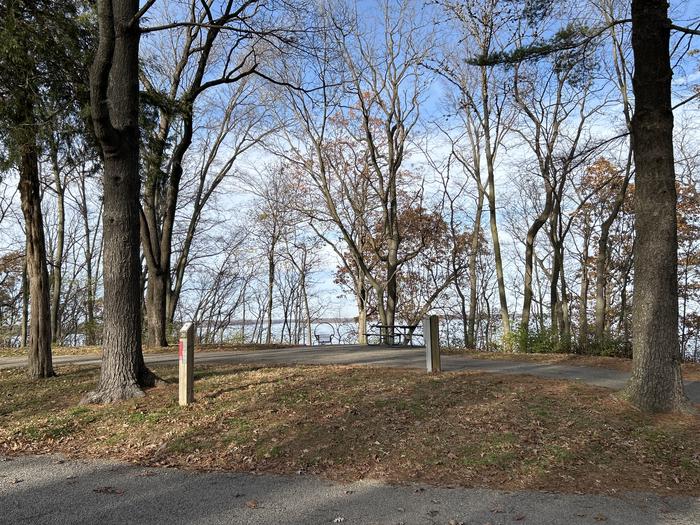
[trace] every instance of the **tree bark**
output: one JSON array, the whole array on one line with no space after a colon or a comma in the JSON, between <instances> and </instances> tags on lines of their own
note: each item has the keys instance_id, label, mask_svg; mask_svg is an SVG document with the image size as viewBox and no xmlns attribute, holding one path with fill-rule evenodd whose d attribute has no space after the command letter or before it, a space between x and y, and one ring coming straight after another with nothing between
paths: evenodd
<instances>
[{"instance_id":1,"label":"tree bark","mask_svg":"<svg viewBox=\"0 0 700 525\"><path fill-rule=\"evenodd\" d=\"M490 106L488 100L488 82L486 68L481 67L483 125L485 153L487 168L488 199L490 226L496 269L501 320L504 339L510 335L510 322L505 285L500 243L498 230L495 188L495 175L494 158L496 153L492 151L491 136L491 125Z\"/></svg>"},{"instance_id":2,"label":"tree bark","mask_svg":"<svg viewBox=\"0 0 700 525\"><path fill-rule=\"evenodd\" d=\"M267 345L271 344L272 340L273 307L273 295L274 289L275 269L276 265L275 260L275 244L274 241L268 253L268 272L267 295L267 322L266 343Z\"/></svg>"},{"instance_id":3,"label":"tree bark","mask_svg":"<svg viewBox=\"0 0 700 525\"><path fill-rule=\"evenodd\" d=\"M57 233L56 244L53 257L53 267L51 297L51 322L52 342L57 344L60 340L60 305L62 282L62 264L64 253L65 225L65 193L63 184L61 180L60 170L57 157L58 153L55 150L51 152L54 175L55 188L57 200Z\"/></svg>"},{"instance_id":4,"label":"tree bark","mask_svg":"<svg viewBox=\"0 0 700 525\"><path fill-rule=\"evenodd\" d=\"M149 266L148 270L149 286L149 291L146 308L148 321L148 345L158 347L167 347L167 323L166 310L168 291L169 290L168 277L161 268Z\"/></svg>"},{"instance_id":5,"label":"tree bark","mask_svg":"<svg viewBox=\"0 0 700 525\"><path fill-rule=\"evenodd\" d=\"M367 345L367 303L368 299L367 294L367 290L365 283L364 274L360 271L358 266L357 273L354 277L355 297L358 314L358 345Z\"/></svg>"},{"instance_id":6,"label":"tree bark","mask_svg":"<svg viewBox=\"0 0 700 525\"><path fill-rule=\"evenodd\" d=\"M608 256L607 249L610 224L609 225L607 220L601 225L601 233L598 242L598 249L596 257L596 276L595 291L596 295L595 304L595 317L594 324L595 342L599 345L604 342L605 334L605 323L607 306L606 303L606 287L608 275L606 270Z\"/></svg>"},{"instance_id":7,"label":"tree bark","mask_svg":"<svg viewBox=\"0 0 700 525\"><path fill-rule=\"evenodd\" d=\"M313 340L313 335L311 313L309 301L308 291L306 281L306 272L304 269L304 273L302 273L301 285L301 289L303 300L304 313L306 320L306 333L304 337L304 341L308 340L308 345L311 345Z\"/></svg>"},{"instance_id":8,"label":"tree bark","mask_svg":"<svg viewBox=\"0 0 700 525\"><path fill-rule=\"evenodd\" d=\"M367 313L366 306L358 306L358 345L367 345Z\"/></svg>"},{"instance_id":9,"label":"tree bark","mask_svg":"<svg viewBox=\"0 0 700 525\"><path fill-rule=\"evenodd\" d=\"M104 156L103 184L104 188L103 243L104 263L104 327L101 375L97 389L86 395L82 402L107 403L144 395L142 387L154 385L156 377L145 367L141 345L141 264L139 254L140 207L139 144L139 95L138 66L139 32L138 21L135 17L139 7L138 0L98 0L99 43L91 73L91 105L94 128Z\"/></svg>"},{"instance_id":10,"label":"tree bark","mask_svg":"<svg viewBox=\"0 0 700 525\"><path fill-rule=\"evenodd\" d=\"M80 199L79 208L83 224L84 238L85 272L86 270L86 294L85 298L86 320L84 329L86 340L86 345L91 346L96 344L95 308L95 289L93 265L94 249L92 229L90 225L85 180L85 174L83 174L80 180Z\"/></svg>"},{"instance_id":11,"label":"tree bark","mask_svg":"<svg viewBox=\"0 0 700 525\"><path fill-rule=\"evenodd\" d=\"M26 261L29 284L30 310L28 350L28 375L35 379L55 376L52 365L49 280L46 262L46 253L41 202L36 136L31 136L21 147L21 159L19 169L20 180L19 187L21 198L21 206L25 222L26 244ZM30 106L28 114L32 112Z\"/></svg>"},{"instance_id":12,"label":"tree bark","mask_svg":"<svg viewBox=\"0 0 700 525\"><path fill-rule=\"evenodd\" d=\"M28 329L29 307L29 281L27 261L27 250L25 242L25 256L23 261L22 282L22 310L21 317L20 338L22 347L26 348L28 344Z\"/></svg>"},{"instance_id":13,"label":"tree bark","mask_svg":"<svg viewBox=\"0 0 700 525\"><path fill-rule=\"evenodd\" d=\"M621 209L625 199L630 178L631 178L630 159L628 159L628 166L625 178L608 217L602 222L600 236L598 242L598 250L596 258L596 280L595 289L596 293L595 312L595 342L600 345L604 342L605 336L607 305L606 297L608 276L607 272L608 258L608 248L609 232Z\"/></svg>"},{"instance_id":14,"label":"tree bark","mask_svg":"<svg viewBox=\"0 0 700 525\"><path fill-rule=\"evenodd\" d=\"M551 185L545 178L546 192L546 198L544 210L538 216L528 230L526 239L524 289L524 293L523 306L521 318L521 328L527 331L529 326L529 322L531 313L532 295L532 284L534 261L534 245L537 233L546 222L551 212L553 204L553 190Z\"/></svg>"},{"instance_id":15,"label":"tree bark","mask_svg":"<svg viewBox=\"0 0 700 525\"><path fill-rule=\"evenodd\" d=\"M484 191L480 183L478 189L479 193L477 203L475 223L471 238L470 252L468 264L469 268L470 284L469 311L468 318L468 325L465 332L465 347L468 349L476 349L476 343L475 331L476 323L476 315L478 299L477 274L477 266L478 252L480 248L481 230L481 216L483 209Z\"/></svg>"},{"instance_id":16,"label":"tree bark","mask_svg":"<svg viewBox=\"0 0 700 525\"><path fill-rule=\"evenodd\" d=\"M579 312L579 331L578 344L580 351L585 353L588 346L588 297L589 283L588 266L590 235L591 236L588 215L583 219L585 220L582 239L583 245L583 249L581 267L580 311Z\"/></svg>"},{"instance_id":17,"label":"tree bark","mask_svg":"<svg viewBox=\"0 0 700 525\"><path fill-rule=\"evenodd\" d=\"M633 373L625 391L628 400L643 411L664 412L681 410L688 407L681 376L681 359L678 338L677 229L673 139L673 117L671 101L671 84L672 74L669 55L670 21L667 14L668 3L657 0L632 0L632 43L635 60L633 83L635 98L635 110L632 122L632 141L636 171L635 222L633 321Z\"/></svg>"}]
</instances>

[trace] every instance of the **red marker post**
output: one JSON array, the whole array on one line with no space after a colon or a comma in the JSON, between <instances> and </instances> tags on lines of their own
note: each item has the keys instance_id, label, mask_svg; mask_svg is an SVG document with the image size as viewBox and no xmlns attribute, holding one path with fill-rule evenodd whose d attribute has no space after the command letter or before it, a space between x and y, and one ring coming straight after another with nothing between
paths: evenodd
<instances>
[{"instance_id":1,"label":"red marker post","mask_svg":"<svg viewBox=\"0 0 700 525\"><path fill-rule=\"evenodd\" d=\"M193 378L194 360L194 323L187 323L180 329L179 348L178 354L179 358L179 405L184 406L194 402Z\"/></svg>"}]
</instances>

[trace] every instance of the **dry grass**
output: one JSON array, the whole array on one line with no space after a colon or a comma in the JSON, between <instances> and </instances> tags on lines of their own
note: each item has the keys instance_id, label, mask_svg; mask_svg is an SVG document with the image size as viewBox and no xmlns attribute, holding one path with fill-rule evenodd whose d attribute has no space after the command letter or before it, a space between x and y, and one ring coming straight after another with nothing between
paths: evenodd
<instances>
[{"instance_id":1,"label":"dry grass","mask_svg":"<svg viewBox=\"0 0 700 525\"><path fill-rule=\"evenodd\" d=\"M294 345L272 344L207 344L205 345L197 345L195 351L205 352L226 351L251 351L263 349L269 349L288 348ZM52 348L52 356L61 356L68 355L72 356L81 355L101 355L102 349L98 346L92 346L70 347L57 346ZM166 347L148 347L144 346L143 350L144 354L155 354L172 353L177 352L177 344ZM21 357L26 356L26 348L0 348L0 358L5 357Z\"/></svg>"},{"instance_id":2,"label":"dry grass","mask_svg":"<svg viewBox=\"0 0 700 525\"><path fill-rule=\"evenodd\" d=\"M169 384L150 390L146 398L111 406L77 406L78 399L96 383L96 368L65 367L58 378L29 384L21 371L0 371L0 454L59 452L73 456L104 457L137 462L146 465L170 465L191 468L283 473L312 473L343 481L367 477L399 482L411 481L471 487L522 488L577 492L609 492L631 490L700 495L700 419L696 416L645 416L612 396L609 390L571 382L464 372L429 375L413 370L329 366L263 367L229 365L203 368L197 370L196 404L185 408L176 405L177 385ZM175 367L161 367L156 370L166 379L175 379Z\"/></svg>"}]
</instances>

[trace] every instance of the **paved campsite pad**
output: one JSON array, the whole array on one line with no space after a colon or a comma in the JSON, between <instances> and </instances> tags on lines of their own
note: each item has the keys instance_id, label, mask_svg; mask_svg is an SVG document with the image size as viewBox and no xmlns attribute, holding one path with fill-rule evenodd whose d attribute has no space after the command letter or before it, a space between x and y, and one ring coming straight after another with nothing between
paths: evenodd
<instances>
[{"instance_id":1,"label":"paved campsite pad","mask_svg":"<svg viewBox=\"0 0 700 525\"><path fill-rule=\"evenodd\" d=\"M568 495L527 491L509 492L479 489L438 488L422 485L394 486L375 481L360 481L352 483L334 483L311 476L282 476L229 473L203 473L161 468L145 468L117 462L72 460L57 456L0 458L0 498L2 509L1 521L16 524L100 523L104 525L129 523L208 524L322 524L326 523L361 524L503 524L526 523L542 525L552 524L693 525L700 522L700 498L664 497L638 493L627 493L616 496Z\"/></svg>"},{"instance_id":2,"label":"paved campsite pad","mask_svg":"<svg viewBox=\"0 0 700 525\"><path fill-rule=\"evenodd\" d=\"M328 345L324 346L242 350L223 350L209 351L196 349L195 365L223 363L298 364L346 365L362 365L405 368L425 368L424 348L373 347L354 345ZM537 360L479 359L472 354L466 355L442 355L443 370L477 370L486 372L512 374L529 374L541 377L582 381L586 383L617 390L623 387L629 376L629 372L597 366L582 366L568 362L544 362ZM54 358L54 364L75 364L100 365L100 355L82 355L78 356L58 356ZM177 362L177 353L145 354L145 361L150 364L168 364ZM700 380L686 380L686 392L693 403L700 403ZM22 357L0 358L0 370L25 366L27 360Z\"/></svg>"}]
</instances>

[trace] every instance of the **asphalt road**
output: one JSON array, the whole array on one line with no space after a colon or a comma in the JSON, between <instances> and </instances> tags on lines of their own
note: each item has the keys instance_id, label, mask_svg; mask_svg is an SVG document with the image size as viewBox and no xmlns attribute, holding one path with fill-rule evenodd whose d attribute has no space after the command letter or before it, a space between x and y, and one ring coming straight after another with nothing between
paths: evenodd
<instances>
[{"instance_id":1,"label":"asphalt road","mask_svg":"<svg viewBox=\"0 0 700 525\"><path fill-rule=\"evenodd\" d=\"M195 351L195 364L233 363L318 364L344 364L416 368L425 368L424 348L407 348L343 345L320 346L248 351L219 351L213 352ZM623 387L629 377L628 373L604 368L530 362L495 360L482 360L460 355L442 355L442 370L478 370L486 372L513 374L528 374L547 378L579 380L589 384L605 387L617 390ZM54 365L69 364L100 365L100 356L55 356ZM148 364L176 364L178 357L176 352L165 354L146 354L145 359ZM685 385L687 394L693 403L700 403L700 381L686 381ZM0 369L26 366L26 358L0 358Z\"/></svg>"},{"instance_id":2,"label":"asphalt road","mask_svg":"<svg viewBox=\"0 0 700 525\"><path fill-rule=\"evenodd\" d=\"M130 524L134 523L267 525L272 524L465 524L493 525L518 524L592 524L649 525L656 524L697 525L700 521L700 498L673 498L642 494L626 494L615 497L594 495L568 495L527 491L509 492L479 489L436 488L423 485L393 486L374 481L340 484L309 476L289 477L232 473L202 473L173 469L136 467L128 464L103 461L67 460L58 456L0 458L0 524Z\"/></svg>"}]
</instances>

